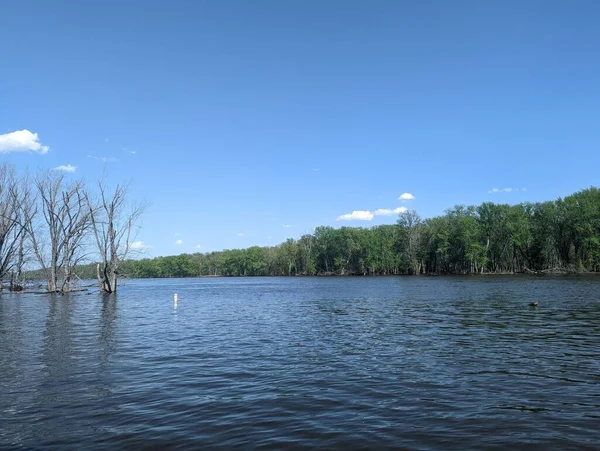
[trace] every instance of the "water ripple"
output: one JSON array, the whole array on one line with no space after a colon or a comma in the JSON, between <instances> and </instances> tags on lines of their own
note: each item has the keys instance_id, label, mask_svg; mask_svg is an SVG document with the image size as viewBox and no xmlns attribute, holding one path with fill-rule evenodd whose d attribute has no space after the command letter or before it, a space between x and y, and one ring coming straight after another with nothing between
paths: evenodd
<instances>
[{"instance_id":1,"label":"water ripple","mask_svg":"<svg viewBox=\"0 0 600 451\"><path fill-rule=\"evenodd\" d=\"M600 445L598 426L600 403L600 278L536 278L499 276L462 278L282 278L162 280L126 281L117 297L97 295L45 296L1 294L0 307L0 448L134 448L280 449L290 447L352 449L422 449L511 448L597 449ZM179 307L173 309L172 293L179 293ZM537 310L527 307L532 298L539 302Z\"/></svg>"}]
</instances>

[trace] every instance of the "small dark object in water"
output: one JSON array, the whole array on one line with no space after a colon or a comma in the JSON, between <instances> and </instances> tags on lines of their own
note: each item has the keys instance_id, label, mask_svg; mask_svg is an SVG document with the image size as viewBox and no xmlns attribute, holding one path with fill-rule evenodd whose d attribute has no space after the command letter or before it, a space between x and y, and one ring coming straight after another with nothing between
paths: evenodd
<instances>
[{"instance_id":1,"label":"small dark object in water","mask_svg":"<svg viewBox=\"0 0 600 451\"><path fill-rule=\"evenodd\" d=\"M536 301L529 303L529 306L532 307L536 307L538 306L538 302L534 302Z\"/></svg>"}]
</instances>

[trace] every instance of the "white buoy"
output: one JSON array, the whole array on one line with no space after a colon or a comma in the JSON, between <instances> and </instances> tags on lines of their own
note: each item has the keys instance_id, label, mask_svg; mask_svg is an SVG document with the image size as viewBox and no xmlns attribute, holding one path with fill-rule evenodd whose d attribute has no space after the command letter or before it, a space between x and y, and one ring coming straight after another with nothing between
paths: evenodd
<instances>
[{"instance_id":1,"label":"white buoy","mask_svg":"<svg viewBox=\"0 0 600 451\"><path fill-rule=\"evenodd\" d=\"M174 295L174 307L177 308L178 302L178 295L176 292Z\"/></svg>"}]
</instances>

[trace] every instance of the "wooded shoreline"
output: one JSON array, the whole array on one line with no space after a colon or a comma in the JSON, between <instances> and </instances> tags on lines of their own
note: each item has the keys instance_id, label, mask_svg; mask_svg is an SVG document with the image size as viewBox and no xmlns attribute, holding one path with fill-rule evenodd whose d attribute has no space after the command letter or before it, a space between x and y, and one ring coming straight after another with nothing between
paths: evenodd
<instances>
[{"instance_id":1,"label":"wooded shoreline","mask_svg":"<svg viewBox=\"0 0 600 451\"><path fill-rule=\"evenodd\" d=\"M512 205L486 202L478 206L456 206L447 210L443 215L422 220L415 210L399 214L397 223L372 227L317 227L313 232L271 247L253 247L215 252L187 254L149 259L123 261L121 274L136 278L157 277L218 276L346 275L479 274L517 273L540 274L584 274L600 272L600 190L592 187L553 201Z\"/></svg>"},{"instance_id":2,"label":"wooded shoreline","mask_svg":"<svg viewBox=\"0 0 600 451\"><path fill-rule=\"evenodd\" d=\"M119 263L118 278L156 278L236 276L345 276L522 274L535 275L583 275L600 273L600 189L592 187L553 201L512 205L486 202L478 206L454 206L438 217L422 219L415 210L399 213L397 223L370 227L341 227L321 226L297 239L289 239L277 246L259 247L139 259L129 259ZM76 267L77 277L96 279L97 263Z\"/></svg>"}]
</instances>

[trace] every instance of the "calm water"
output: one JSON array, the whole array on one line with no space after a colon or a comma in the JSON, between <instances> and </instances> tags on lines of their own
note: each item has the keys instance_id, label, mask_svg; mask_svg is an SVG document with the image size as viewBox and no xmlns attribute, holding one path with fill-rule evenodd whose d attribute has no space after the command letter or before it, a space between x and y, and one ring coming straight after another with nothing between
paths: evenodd
<instances>
[{"instance_id":1,"label":"calm water","mask_svg":"<svg viewBox=\"0 0 600 451\"><path fill-rule=\"evenodd\" d=\"M292 448L369 449L509 448L600 449L600 278L534 278L501 276L453 278L268 278L147 280L126 282L116 298L92 294L54 296L0 294L0 448L174 448L273 449ZM173 292L179 293L179 307L173 308ZM540 303L536 310L527 305L532 299Z\"/></svg>"}]
</instances>

